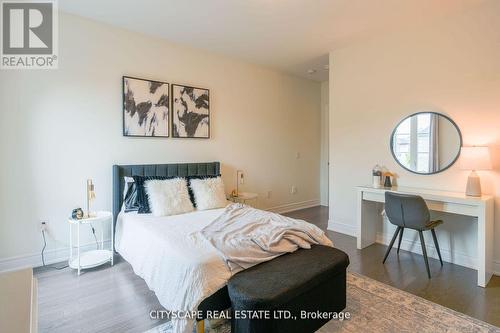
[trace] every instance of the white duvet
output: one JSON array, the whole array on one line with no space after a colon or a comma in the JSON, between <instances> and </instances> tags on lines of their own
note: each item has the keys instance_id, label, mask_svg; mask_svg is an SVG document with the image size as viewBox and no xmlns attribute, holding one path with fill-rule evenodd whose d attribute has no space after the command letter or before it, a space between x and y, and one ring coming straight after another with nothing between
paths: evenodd
<instances>
[{"instance_id":1,"label":"white duvet","mask_svg":"<svg viewBox=\"0 0 500 333\"><path fill-rule=\"evenodd\" d=\"M213 246L195 231L200 231L223 213L224 208L211 210L199 211L175 216L155 217L150 214L122 213L118 216L116 231L116 249L124 259L130 263L136 274L144 279L150 289L154 291L160 303L165 309L173 311L189 311L197 309L201 301L214 293L225 285L230 277L237 272L231 272ZM193 331L194 320L173 320L174 333L189 333Z\"/></svg>"},{"instance_id":2,"label":"white duvet","mask_svg":"<svg viewBox=\"0 0 500 333\"><path fill-rule=\"evenodd\" d=\"M312 224L242 205L233 204L225 208L201 211L172 216L156 217L150 214L119 213L116 230L116 249L132 266L135 273L145 280L150 289L154 291L160 303L165 309L173 311L194 311L203 300L225 286L230 277L243 269L274 258L285 253L292 252L300 248L309 248L313 244L333 246L322 230ZM172 322L175 333L192 333L194 320L179 319Z\"/></svg>"}]
</instances>

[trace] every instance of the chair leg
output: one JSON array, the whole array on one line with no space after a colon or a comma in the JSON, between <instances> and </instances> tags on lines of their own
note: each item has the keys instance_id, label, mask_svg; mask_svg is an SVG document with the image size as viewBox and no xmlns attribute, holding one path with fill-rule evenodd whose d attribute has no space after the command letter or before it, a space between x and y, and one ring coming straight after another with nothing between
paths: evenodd
<instances>
[{"instance_id":1,"label":"chair leg","mask_svg":"<svg viewBox=\"0 0 500 333\"><path fill-rule=\"evenodd\" d=\"M388 248L384 257L383 262L384 264L392 248L398 234L401 228L401 227L398 226L395 232Z\"/></svg>"},{"instance_id":2,"label":"chair leg","mask_svg":"<svg viewBox=\"0 0 500 333\"><path fill-rule=\"evenodd\" d=\"M401 242L402 242L403 235L404 229L402 226L399 234L399 239L397 251L397 254L399 254Z\"/></svg>"},{"instance_id":3,"label":"chair leg","mask_svg":"<svg viewBox=\"0 0 500 333\"><path fill-rule=\"evenodd\" d=\"M443 262L442 259L438 242L434 229L431 229L431 231L435 246L440 260L441 266L443 266Z\"/></svg>"},{"instance_id":4,"label":"chair leg","mask_svg":"<svg viewBox=\"0 0 500 333\"><path fill-rule=\"evenodd\" d=\"M429 280L431 277L430 270L429 266L427 253L426 250L425 243L422 231L418 231L419 233L420 240L423 254Z\"/></svg>"}]
</instances>

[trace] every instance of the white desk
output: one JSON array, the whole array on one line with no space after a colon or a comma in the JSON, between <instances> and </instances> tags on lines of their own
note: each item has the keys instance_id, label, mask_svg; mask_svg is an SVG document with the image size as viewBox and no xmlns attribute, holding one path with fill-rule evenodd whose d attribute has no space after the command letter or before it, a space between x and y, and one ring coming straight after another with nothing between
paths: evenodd
<instances>
[{"instance_id":1,"label":"white desk","mask_svg":"<svg viewBox=\"0 0 500 333\"><path fill-rule=\"evenodd\" d=\"M468 216L477 218L477 226L478 230L477 235L478 256L477 261L478 281L478 285L485 288L492 275L493 253L494 217L494 198L491 196L473 197L469 197L462 193L403 187L395 187L391 189L383 188L375 188L368 186L357 186L358 195L357 218L357 248L362 249L374 243L375 244L377 227L382 219L380 212L380 204L385 202L385 192L389 190L395 192L405 194L413 194L422 196L426 202L430 210Z\"/></svg>"}]
</instances>

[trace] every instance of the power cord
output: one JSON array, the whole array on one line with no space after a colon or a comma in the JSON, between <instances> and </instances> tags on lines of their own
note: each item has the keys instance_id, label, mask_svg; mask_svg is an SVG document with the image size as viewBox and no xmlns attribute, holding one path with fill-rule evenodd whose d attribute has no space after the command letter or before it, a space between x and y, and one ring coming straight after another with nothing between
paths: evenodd
<instances>
[{"instance_id":1,"label":"power cord","mask_svg":"<svg viewBox=\"0 0 500 333\"><path fill-rule=\"evenodd\" d=\"M59 270L60 270L64 269L68 267L68 265L66 265L59 267L52 266L48 266L45 264L44 253L47 244L46 241L45 231L43 228L41 231L43 239L44 245L42 249L41 254L42 263L43 267Z\"/></svg>"},{"instance_id":2,"label":"power cord","mask_svg":"<svg viewBox=\"0 0 500 333\"><path fill-rule=\"evenodd\" d=\"M90 222L90 224L92 231L96 244L96 248L99 249L99 248L98 240L97 239L95 230L92 224Z\"/></svg>"},{"instance_id":3,"label":"power cord","mask_svg":"<svg viewBox=\"0 0 500 333\"><path fill-rule=\"evenodd\" d=\"M45 232L44 230L40 231L42 232L43 242L44 240L44 245L41 251L42 266L43 265L45 267L44 252L46 247L46 243Z\"/></svg>"},{"instance_id":4,"label":"power cord","mask_svg":"<svg viewBox=\"0 0 500 333\"><path fill-rule=\"evenodd\" d=\"M65 265L60 267L51 266L47 266L45 263L44 252L46 248L47 244L46 241L45 230L46 226L45 223L42 223L42 227L41 231L43 239L44 244L42 249L41 252L42 266L48 268L56 269L57 270L61 270L66 268L70 266L69 265ZM96 234L95 230L92 224L90 224L92 231L96 244L96 248L99 249L99 245Z\"/></svg>"}]
</instances>

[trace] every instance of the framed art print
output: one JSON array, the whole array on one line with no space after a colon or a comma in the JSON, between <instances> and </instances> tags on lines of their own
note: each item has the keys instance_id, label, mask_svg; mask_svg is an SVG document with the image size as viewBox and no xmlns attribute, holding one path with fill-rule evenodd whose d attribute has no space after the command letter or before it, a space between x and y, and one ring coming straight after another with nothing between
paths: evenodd
<instances>
[{"instance_id":1,"label":"framed art print","mask_svg":"<svg viewBox=\"0 0 500 333\"><path fill-rule=\"evenodd\" d=\"M123 76L123 135L135 137L169 137L169 83L144 79Z\"/></svg>"},{"instance_id":2,"label":"framed art print","mask_svg":"<svg viewBox=\"0 0 500 333\"><path fill-rule=\"evenodd\" d=\"M199 88L176 84L172 84L172 137L179 138L210 138L210 114L209 93L208 89Z\"/></svg>"}]
</instances>

